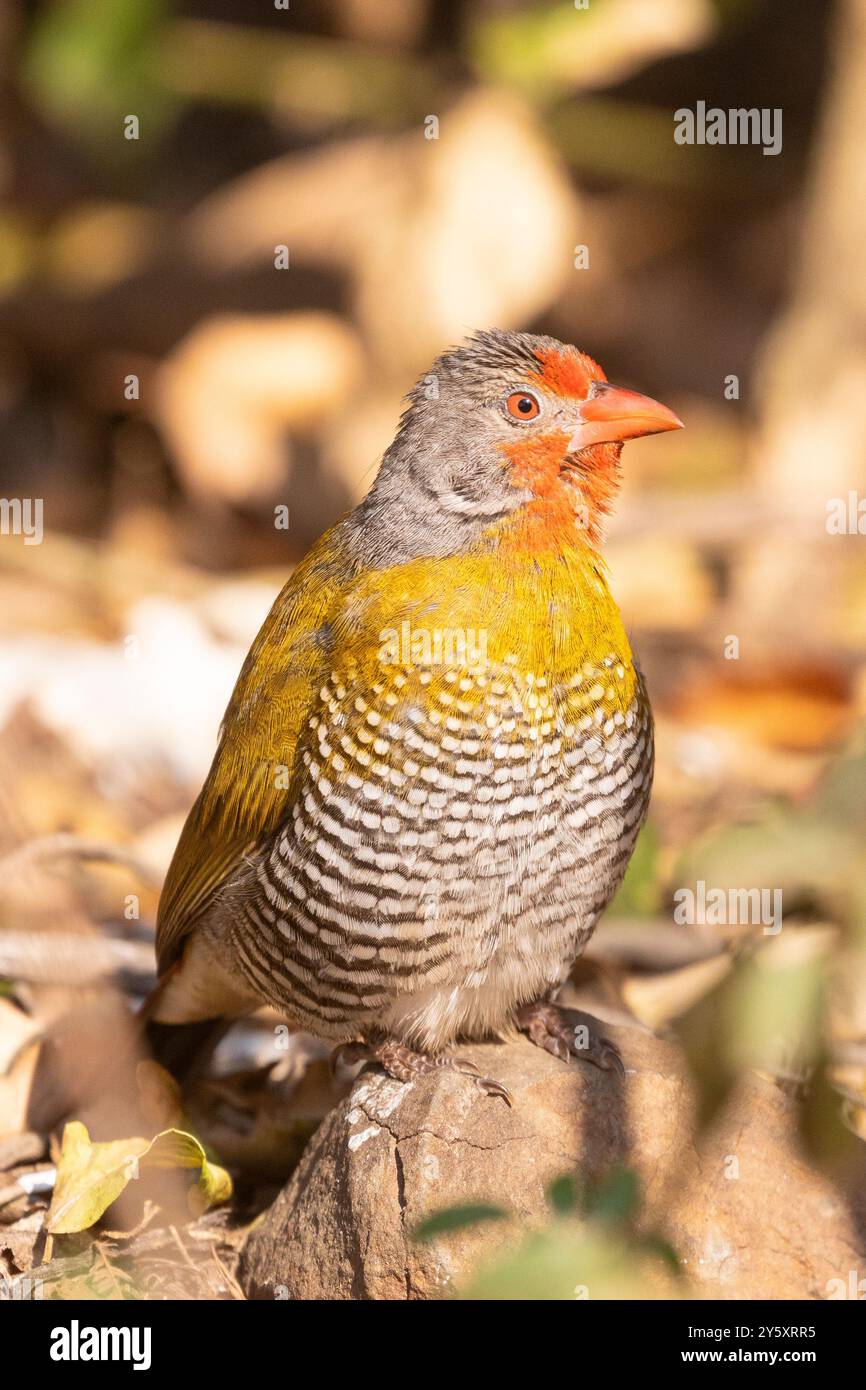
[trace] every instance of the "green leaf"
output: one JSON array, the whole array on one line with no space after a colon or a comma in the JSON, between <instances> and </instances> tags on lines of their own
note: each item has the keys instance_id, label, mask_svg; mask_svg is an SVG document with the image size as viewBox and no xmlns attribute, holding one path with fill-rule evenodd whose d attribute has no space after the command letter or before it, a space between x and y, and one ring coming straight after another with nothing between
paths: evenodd
<instances>
[{"instance_id":1,"label":"green leaf","mask_svg":"<svg viewBox=\"0 0 866 1390\"><path fill-rule=\"evenodd\" d=\"M596 1301L606 1299L640 1299L655 1296L649 1268L634 1247L614 1239L608 1231L576 1230L566 1223L557 1222L547 1230L529 1235L517 1247L501 1252L475 1274L460 1292L460 1298L483 1301L498 1300L521 1301Z\"/></svg>"},{"instance_id":2,"label":"green leaf","mask_svg":"<svg viewBox=\"0 0 866 1390\"><path fill-rule=\"evenodd\" d=\"M81 1122L73 1121L65 1125L55 1187L48 1215L47 1228L53 1235L82 1231L94 1224L137 1174L141 1156L148 1146L146 1139L136 1138L92 1145L87 1129Z\"/></svg>"},{"instance_id":3,"label":"green leaf","mask_svg":"<svg viewBox=\"0 0 866 1390\"><path fill-rule=\"evenodd\" d=\"M220 1167L209 1162L202 1145L192 1134L176 1129L168 1129L155 1137L150 1146L142 1156L142 1165L160 1168L187 1168L200 1170L196 1186L189 1194L190 1205L197 1214L209 1206L227 1201L232 1194L232 1184L228 1173Z\"/></svg>"},{"instance_id":4,"label":"green leaf","mask_svg":"<svg viewBox=\"0 0 866 1390\"><path fill-rule=\"evenodd\" d=\"M137 114L149 135L167 119L169 102L159 78L158 43L169 8L169 0L86 0L58 0L41 9L33 25L23 64L23 78L32 98L43 114L102 150L119 152L127 159L137 151L136 144L122 140L121 121L126 114Z\"/></svg>"},{"instance_id":5,"label":"green leaf","mask_svg":"<svg viewBox=\"0 0 866 1390\"><path fill-rule=\"evenodd\" d=\"M685 1275L676 1250L665 1238L658 1234L650 1234L641 1241L641 1248L649 1254L658 1256L678 1279Z\"/></svg>"},{"instance_id":6,"label":"green leaf","mask_svg":"<svg viewBox=\"0 0 866 1390\"><path fill-rule=\"evenodd\" d=\"M491 1204L477 1203L445 1208L422 1221L414 1231L414 1239L421 1241L429 1240L437 1236L464 1229L482 1223L505 1219L509 1213Z\"/></svg>"},{"instance_id":7,"label":"green leaf","mask_svg":"<svg viewBox=\"0 0 866 1390\"><path fill-rule=\"evenodd\" d=\"M564 1174L553 1181L547 1189L547 1198L554 1211L563 1215L573 1212L578 1204L578 1194L576 1182L572 1175Z\"/></svg>"},{"instance_id":8,"label":"green leaf","mask_svg":"<svg viewBox=\"0 0 866 1390\"><path fill-rule=\"evenodd\" d=\"M632 1170L623 1168L615 1171L603 1179L587 1196L584 1207L586 1215L611 1224L623 1224L637 1215L640 1199L640 1190L637 1176Z\"/></svg>"}]
</instances>

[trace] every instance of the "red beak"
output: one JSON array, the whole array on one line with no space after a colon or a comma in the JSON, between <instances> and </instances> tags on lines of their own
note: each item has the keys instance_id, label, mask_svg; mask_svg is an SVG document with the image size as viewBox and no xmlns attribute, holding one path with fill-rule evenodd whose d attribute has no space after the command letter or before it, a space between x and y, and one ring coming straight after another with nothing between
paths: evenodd
<instances>
[{"instance_id":1,"label":"red beak","mask_svg":"<svg viewBox=\"0 0 866 1390\"><path fill-rule=\"evenodd\" d=\"M579 408L580 424L572 435L569 446L570 452L576 452L593 444L621 441L683 427L682 421L667 407L647 396L597 380L592 384L590 396Z\"/></svg>"}]
</instances>

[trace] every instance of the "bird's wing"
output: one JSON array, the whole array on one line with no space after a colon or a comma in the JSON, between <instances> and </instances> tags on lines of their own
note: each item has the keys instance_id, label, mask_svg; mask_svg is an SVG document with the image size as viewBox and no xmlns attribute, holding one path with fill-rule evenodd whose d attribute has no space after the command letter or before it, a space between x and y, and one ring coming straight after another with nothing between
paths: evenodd
<instances>
[{"instance_id":1,"label":"bird's wing","mask_svg":"<svg viewBox=\"0 0 866 1390\"><path fill-rule=\"evenodd\" d=\"M269 836L285 818L298 738L330 665L331 617L347 575L333 531L321 539L287 582L274 604L243 665L224 718L216 754L205 784L186 821L168 871L159 906L156 941L159 974L163 974L180 955L186 937L207 909L217 889L238 869L246 852Z\"/></svg>"}]
</instances>

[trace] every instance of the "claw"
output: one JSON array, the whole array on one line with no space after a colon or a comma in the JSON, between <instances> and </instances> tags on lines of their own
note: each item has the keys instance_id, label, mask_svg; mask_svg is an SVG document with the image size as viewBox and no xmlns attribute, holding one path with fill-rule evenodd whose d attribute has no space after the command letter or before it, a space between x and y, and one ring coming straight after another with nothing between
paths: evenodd
<instances>
[{"instance_id":1,"label":"claw","mask_svg":"<svg viewBox=\"0 0 866 1390\"><path fill-rule=\"evenodd\" d=\"M445 1057L437 1059L440 1066L450 1069L454 1069L476 1077L481 1077L480 1070L477 1065L470 1060L462 1057L455 1056L453 1057Z\"/></svg>"},{"instance_id":2,"label":"claw","mask_svg":"<svg viewBox=\"0 0 866 1390\"><path fill-rule=\"evenodd\" d=\"M356 1042L346 1042L338 1045L332 1049L328 1061L329 1072L332 1078L337 1078L342 1067L351 1068L361 1062L370 1060L368 1049L363 1044Z\"/></svg>"},{"instance_id":3,"label":"claw","mask_svg":"<svg viewBox=\"0 0 866 1390\"><path fill-rule=\"evenodd\" d=\"M549 1002L539 1001L520 1010L517 1016L518 1027L536 1044L566 1063L573 1058L589 1062L603 1071L615 1071L621 1077L625 1077L625 1068L617 1046L584 1021L572 1026L566 1020L561 1010ZM583 1040L577 1041L582 1034Z\"/></svg>"},{"instance_id":4,"label":"claw","mask_svg":"<svg viewBox=\"0 0 866 1390\"><path fill-rule=\"evenodd\" d=\"M621 1077L625 1076L626 1070L618 1049L609 1039L597 1038L587 1049L576 1051L575 1055L583 1058L604 1071L614 1071Z\"/></svg>"},{"instance_id":5,"label":"claw","mask_svg":"<svg viewBox=\"0 0 866 1390\"><path fill-rule=\"evenodd\" d=\"M485 1095L495 1098L501 1098L510 1109L513 1105L513 1100L510 1092L501 1084L490 1078L479 1075L476 1079L476 1083Z\"/></svg>"},{"instance_id":6,"label":"claw","mask_svg":"<svg viewBox=\"0 0 866 1390\"><path fill-rule=\"evenodd\" d=\"M512 1099L506 1088L494 1080L483 1075L475 1063L465 1058L443 1055L431 1056L414 1050L399 1041L386 1039L378 1042L348 1043L335 1048L331 1058L332 1068L340 1062L356 1062L362 1060L379 1064L387 1075L404 1083L438 1070L448 1070L467 1075L485 1095L502 1099L511 1107Z\"/></svg>"},{"instance_id":7,"label":"claw","mask_svg":"<svg viewBox=\"0 0 866 1390\"><path fill-rule=\"evenodd\" d=\"M624 1078L626 1074L626 1069L620 1053L618 1049L614 1044L607 1040L604 1059L601 1064L603 1070L614 1070L620 1077Z\"/></svg>"},{"instance_id":8,"label":"claw","mask_svg":"<svg viewBox=\"0 0 866 1390\"><path fill-rule=\"evenodd\" d=\"M512 1097L506 1088L494 1080L483 1075L477 1065L468 1059L460 1057L441 1058L441 1065L448 1069L452 1069L472 1077L478 1087L485 1095L503 1099L510 1108L512 1104Z\"/></svg>"}]
</instances>

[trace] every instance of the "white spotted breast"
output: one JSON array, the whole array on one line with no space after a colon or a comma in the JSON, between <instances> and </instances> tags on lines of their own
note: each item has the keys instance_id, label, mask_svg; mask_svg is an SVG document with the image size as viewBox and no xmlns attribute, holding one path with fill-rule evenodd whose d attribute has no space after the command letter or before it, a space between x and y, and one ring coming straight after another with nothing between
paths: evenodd
<instances>
[{"instance_id":1,"label":"white spotted breast","mask_svg":"<svg viewBox=\"0 0 866 1390\"><path fill-rule=\"evenodd\" d=\"M652 776L652 721L643 683L613 654L556 682L547 673L521 672L516 659L437 671L394 665L371 690L351 664L329 674L303 737L290 818L226 890L232 935L243 972L255 991L303 1027L336 1040L384 1026L426 1046L441 1046L457 1033L484 1033L503 1025L519 1004L548 992L561 982L623 876L646 811ZM628 703L618 698L618 687L630 677L634 692Z\"/></svg>"}]
</instances>

